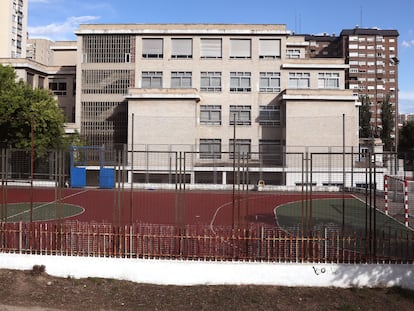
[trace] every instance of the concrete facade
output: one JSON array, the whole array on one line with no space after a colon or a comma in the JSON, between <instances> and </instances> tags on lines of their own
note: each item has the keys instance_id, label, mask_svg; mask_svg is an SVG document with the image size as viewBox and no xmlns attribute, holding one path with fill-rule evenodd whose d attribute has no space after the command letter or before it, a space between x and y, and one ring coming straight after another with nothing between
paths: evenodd
<instances>
[{"instance_id":1,"label":"concrete facade","mask_svg":"<svg viewBox=\"0 0 414 311\"><path fill-rule=\"evenodd\" d=\"M56 97L59 107L62 109L66 119L66 130L71 133L78 129L74 126L75 112L76 72L76 59L77 51L75 42L68 41L54 42L43 39L29 39L27 47L27 58L0 58L0 64L12 66L16 71L18 78L26 82L34 88L49 89Z\"/></svg>"},{"instance_id":2,"label":"concrete facade","mask_svg":"<svg viewBox=\"0 0 414 311\"><path fill-rule=\"evenodd\" d=\"M304 37L291 36L284 25L209 25L194 24L134 25L82 25L77 32L78 38L76 124L80 127L82 135L95 145L125 143L137 145L134 149L149 145L165 145L164 150L170 150L172 145L188 145L190 149L201 152L212 149L222 152L231 151L234 134L234 115L236 115L236 139L243 141L245 150L258 153L264 143L270 143L280 147L279 152L288 146L314 147L319 146L340 146L342 142L342 114L347 116L347 146L356 148L358 144L358 120L357 97L352 96L352 91L345 90L347 65L342 58L311 59L306 57L306 42ZM109 49L118 40L129 49L121 51L126 55L115 57ZM97 52L88 47L99 42L106 42L107 46ZM117 141L114 133L123 132L126 140ZM299 51L299 59L287 51L293 47ZM108 122L108 114L117 109L119 113ZM299 115L302 109L309 121L305 124ZM149 48L159 49L158 53L147 54ZM318 122L323 110L326 123ZM327 134L323 141L317 134L322 131ZM315 139L303 139L304 131ZM175 55L179 48L184 49L184 55ZM220 146L202 146L212 141ZM86 112L95 117L96 125ZM131 123L134 114L134 133ZM295 123L289 118L299 118ZM102 112L98 106L106 107ZM326 129L322 124L330 124ZM303 110L308 104L310 109Z\"/></svg>"}]
</instances>

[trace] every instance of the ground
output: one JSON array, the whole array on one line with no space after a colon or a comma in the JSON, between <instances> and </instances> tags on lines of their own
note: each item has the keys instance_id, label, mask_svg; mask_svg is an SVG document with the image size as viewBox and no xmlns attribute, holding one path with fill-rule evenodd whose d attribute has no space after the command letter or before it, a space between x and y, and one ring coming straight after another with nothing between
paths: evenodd
<instances>
[{"instance_id":1,"label":"ground","mask_svg":"<svg viewBox=\"0 0 414 311\"><path fill-rule=\"evenodd\" d=\"M0 270L0 310L16 311L77 310L215 310L330 310L341 310L345 311L358 310L391 310L395 311L414 310L414 291L398 288L382 288L378 289L356 288L345 289L262 286L163 286L139 284L125 281L93 278L84 279L62 278L55 278L37 268L31 271L22 271Z\"/></svg>"}]
</instances>

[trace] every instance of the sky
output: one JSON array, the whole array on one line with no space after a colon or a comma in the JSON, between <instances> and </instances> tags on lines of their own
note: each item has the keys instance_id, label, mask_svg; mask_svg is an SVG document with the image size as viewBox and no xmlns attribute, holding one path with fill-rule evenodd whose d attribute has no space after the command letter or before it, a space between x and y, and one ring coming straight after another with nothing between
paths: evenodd
<instances>
[{"instance_id":1,"label":"sky","mask_svg":"<svg viewBox=\"0 0 414 311\"><path fill-rule=\"evenodd\" d=\"M399 113L414 113L414 74L410 71L414 69L414 24L413 20L414 0L396 0L390 1L368 0L349 0L345 1L333 0L297 0L292 2L283 0L210 0L206 1L186 0L158 0L154 1L132 0L29 0L28 25L29 38L47 38L51 40L76 40L74 33L80 24L133 23L143 24L148 23L213 23L236 24L286 24L286 29L296 33L316 34L331 33L339 34L343 29L352 29L357 25L364 28L375 27L382 29L396 29L399 33Z\"/></svg>"}]
</instances>

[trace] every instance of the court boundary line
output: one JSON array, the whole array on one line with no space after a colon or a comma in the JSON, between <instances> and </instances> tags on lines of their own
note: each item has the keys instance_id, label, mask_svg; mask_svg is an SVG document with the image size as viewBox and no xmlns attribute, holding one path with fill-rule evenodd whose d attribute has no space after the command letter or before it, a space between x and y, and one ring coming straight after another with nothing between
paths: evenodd
<instances>
[{"instance_id":1,"label":"court boundary line","mask_svg":"<svg viewBox=\"0 0 414 311\"><path fill-rule=\"evenodd\" d=\"M61 202L64 204L63 200L82 194L88 191L89 191L89 189L85 189L85 190L78 192L76 192L70 195L66 196L59 200L49 201L51 202L46 202L37 206L32 209L32 211L42 208L49 205L54 204ZM15 217L29 213L30 213L30 209L7 217L7 220L12 219ZM69 216L72 217L80 215L85 212L85 208L81 206L75 204L67 203L67 205L77 206L81 208L82 212ZM15 203L7 203L10 204L30 204L30 202L17 202ZM43 220L38 220L41 221L45 221ZM66 218L68 217L63 217Z\"/></svg>"}]
</instances>

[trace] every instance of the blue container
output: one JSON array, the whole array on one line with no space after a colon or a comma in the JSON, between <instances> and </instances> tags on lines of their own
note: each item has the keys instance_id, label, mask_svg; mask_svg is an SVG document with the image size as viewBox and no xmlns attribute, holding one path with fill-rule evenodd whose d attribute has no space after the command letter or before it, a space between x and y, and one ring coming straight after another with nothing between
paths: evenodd
<instances>
[{"instance_id":1,"label":"blue container","mask_svg":"<svg viewBox=\"0 0 414 311\"><path fill-rule=\"evenodd\" d=\"M100 188L107 189L113 189L115 184L114 179L114 169L112 168L101 168L100 171L99 182Z\"/></svg>"},{"instance_id":2,"label":"blue container","mask_svg":"<svg viewBox=\"0 0 414 311\"><path fill-rule=\"evenodd\" d=\"M70 181L71 187L76 188L84 188L86 185L86 170L85 168L71 167L70 172L71 170L71 177Z\"/></svg>"}]
</instances>

